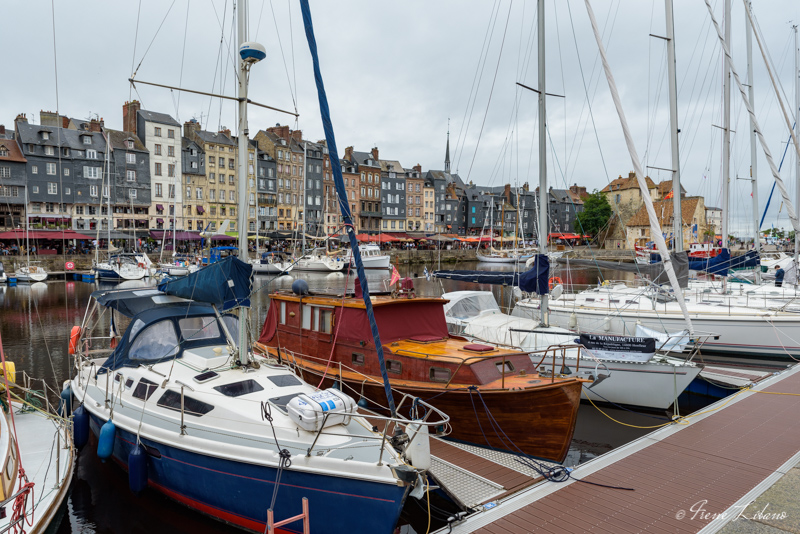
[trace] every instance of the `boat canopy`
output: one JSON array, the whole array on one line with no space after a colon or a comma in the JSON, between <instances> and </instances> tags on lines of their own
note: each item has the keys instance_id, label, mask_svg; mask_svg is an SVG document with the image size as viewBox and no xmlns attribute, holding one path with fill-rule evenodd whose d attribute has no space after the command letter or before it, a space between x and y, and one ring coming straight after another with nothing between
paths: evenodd
<instances>
[{"instance_id":1,"label":"boat canopy","mask_svg":"<svg viewBox=\"0 0 800 534\"><path fill-rule=\"evenodd\" d=\"M703 271L711 274L715 274L724 276L728 274L728 269L743 269L760 267L760 255L755 251L749 251L745 254L740 256L731 257L728 248L723 248L717 256L710 258L689 258L689 269L697 271Z\"/></svg>"},{"instance_id":2,"label":"boat canopy","mask_svg":"<svg viewBox=\"0 0 800 534\"><path fill-rule=\"evenodd\" d=\"M202 268L193 273L176 279L168 279L158 284L158 289L169 295L215 305L222 311L241 306L249 307L250 303L249 299L252 288L252 265L244 262L233 256L229 256L219 261Z\"/></svg>"},{"instance_id":3,"label":"boat canopy","mask_svg":"<svg viewBox=\"0 0 800 534\"><path fill-rule=\"evenodd\" d=\"M442 296L450 301L444 306L445 316L463 321L470 319L488 311L496 312L500 313L500 309L493 294L488 291L455 291L457 292L446 293Z\"/></svg>"},{"instance_id":4,"label":"boat canopy","mask_svg":"<svg viewBox=\"0 0 800 534\"><path fill-rule=\"evenodd\" d=\"M122 339L113 352L100 368L98 373L108 372L125 367L137 367L141 365L149 365L183 357L185 351L206 347L228 346L228 340L211 305L189 301L185 301L143 310L134 316ZM234 315L223 315L222 319L229 332L237 332L238 320Z\"/></svg>"},{"instance_id":5,"label":"boat canopy","mask_svg":"<svg viewBox=\"0 0 800 534\"><path fill-rule=\"evenodd\" d=\"M481 284L489 284L507 286L518 286L522 290L529 293L544 294L549 293L549 260L547 255L536 254L536 260L528 271L522 273L502 271L466 270L438 270L433 272L434 277L463 281Z\"/></svg>"},{"instance_id":6,"label":"boat canopy","mask_svg":"<svg viewBox=\"0 0 800 534\"><path fill-rule=\"evenodd\" d=\"M181 303L187 303L192 301L174 296L168 295L154 288L141 288L143 289L123 290L101 290L93 292L90 296L94 299L102 306L113 309L125 316L132 318L138 314L148 309Z\"/></svg>"}]
</instances>

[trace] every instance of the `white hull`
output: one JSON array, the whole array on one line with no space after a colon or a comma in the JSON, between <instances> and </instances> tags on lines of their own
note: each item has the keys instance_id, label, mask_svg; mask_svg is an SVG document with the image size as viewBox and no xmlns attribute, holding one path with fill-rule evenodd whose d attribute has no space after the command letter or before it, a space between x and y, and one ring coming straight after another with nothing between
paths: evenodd
<instances>
[{"instance_id":1,"label":"white hull","mask_svg":"<svg viewBox=\"0 0 800 534\"><path fill-rule=\"evenodd\" d=\"M48 277L47 272L42 268L36 268L36 271L29 271L27 267L23 267L16 271L15 275L18 282L41 282L45 281Z\"/></svg>"},{"instance_id":2,"label":"white hull","mask_svg":"<svg viewBox=\"0 0 800 534\"><path fill-rule=\"evenodd\" d=\"M291 262L262 263L258 260L253 260L251 263L253 270L256 274L288 274L294 267Z\"/></svg>"},{"instance_id":3,"label":"white hull","mask_svg":"<svg viewBox=\"0 0 800 534\"><path fill-rule=\"evenodd\" d=\"M582 391L581 398L599 402L609 402L652 409L666 410L674 403L676 399L700 373L702 366L676 359L656 357L653 361L641 363L607 360L603 360L603 364L607 366L610 376L590 389L586 385ZM597 373L604 374L608 371L603 365L597 366L593 360L583 357L581 361L581 368L597 369ZM577 362L576 358L566 357L566 364L575 372ZM542 365L549 368L552 364L552 358L546 358ZM556 359L556 372L560 369L561 359L559 355ZM531 355L537 363L541 356Z\"/></svg>"},{"instance_id":4,"label":"white hull","mask_svg":"<svg viewBox=\"0 0 800 534\"><path fill-rule=\"evenodd\" d=\"M533 254L510 254L506 255L498 254L491 254L487 255L476 251L476 256L478 261L486 263L513 263L524 262L533 256Z\"/></svg>"},{"instance_id":5,"label":"white hull","mask_svg":"<svg viewBox=\"0 0 800 534\"><path fill-rule=\"evenodd\" d=\"M707 311L698 311L696 306L690 310L690 317L695 331L715 334L702 345L702 351L771 359L796 357L800 356L800 315L788 313L784 314L744 308L727 308L719 306L707 306ZM623 335L636 335L636 323L661 332L678 331L687 327L681 311L665 310L665 304L656 304L657 310L574 307L566 302L553 301L550 307L550 324L588 333ZM539 318L538 307L519 302L512 313L516 316ZM677 307L676 302L667 305Z\"/></svg>"},{"instance_id":6,"label":"white hull","mask_svg":"<svg viewBox=\"0 0 800 534\"><path fill-rule=\"evenodd\" d=\"M390 269L390 256L386 255L386 256L362 257L362 264L365 269ZM354 264L351 259L350 266L355 268Z\"/></svg>"},{"instance_id":7,"label":"white hull","mask_svg":"<svg viewBox=\"0 0 800 534\"><path fill-rule=\"evenodd\" d=\"M336 260L332 260L325 258L327 259L302 259L297 262L295 266L295 270L300 271L336 272L343 271L347 263L340 259Z\"/></svg>"},{"instance_id":8,"label":"white hull","mask_svg":"<svg viewBox=\"0 0 800 534\"><path fill-rule=\"evenodd\" d=\"M390 255L383 254L379 246L367 244L368 245L359 245L359 249L361 256L362 264L365 269L390 269ZM345 261L353 268L355 267L352 250L348 250Z\"/></svg>"},{"instance_id":9,"label":"white hull","mask_svg":"<svg viewBox=\"0 0 800 534\"><path fill-rule=\"evenodd\" d=\"M0 273L0 283L7 283L8 279L7 274L6 276L5 272L1 272L3 273Z\"/></svg>"},{"instance_id":10,"label":"white hull","mask_svg":"<svg viewBox=\"0 0 800 534\"><path fill-rule=\"evenodd\" d=\"M101 280L123 281L132 280L142 280L148 273L147 269L125 263L121 266L105 263L96 265L93 269L97 278Z\"/></svg>"}]
</instances>

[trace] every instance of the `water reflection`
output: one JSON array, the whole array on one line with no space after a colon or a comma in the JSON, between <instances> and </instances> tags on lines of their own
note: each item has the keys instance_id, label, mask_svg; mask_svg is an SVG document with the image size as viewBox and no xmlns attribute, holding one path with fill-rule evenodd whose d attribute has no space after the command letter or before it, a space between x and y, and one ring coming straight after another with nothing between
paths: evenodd
<instances>
[{"instance_id":1,"label":"water reflection","mask_svg":"<svg viewBox=\"0 0 800 534\"><path fill-rule=\"evenodd\" d=\"M67 349L70 328L81 323L91 293L98 289L133 289L154 285L155 281L131 281L118 284L106 282L85 283L74 281L52 280L45 283L8 287L0 286L0 329L7 359L14 361L18 370L45 380L56 390L71 376L71 364ZM72 532L146 532L150 534L165 532L235 532L218 523L199 516L153 492L135 498L127 489L127 476L113 462L103 463L97 460L93 447L88 446L81 453L69 503L69 515L57 531L61 534ZM576 465L643 435L650 430L619 426L590 405L584 404L580 409L573 443L565 464ZM256 334L261 330L269 303L269 293L277 289L289 289L296 279L305 279L312 291L338 292L354 289L354 276L346 273L319 273L293 272L288 276L255 276L250 329ZM419 296L438 296L447 291L464 290L491 291L503 306L512 307L513 300L512 288L424 278L424 265L399 265L400 276L413 278ZM559 264L555 273L571 288L580 289L597 283L598 271L590 269L571 269ZM650 426L660 423L651 415L637 415L626 411L603 408L613 418L641 426ZM425 525L411 503L405 516L408 523L401 526L402 532L424 531ZM390 276L389 271L371 271L366 274L371 289L383 290ZM462 263L451 267L462 269L512 270L514 265ZM632 273L603 272L603 279L633 277Z\"/></svg>"}]
</instances>

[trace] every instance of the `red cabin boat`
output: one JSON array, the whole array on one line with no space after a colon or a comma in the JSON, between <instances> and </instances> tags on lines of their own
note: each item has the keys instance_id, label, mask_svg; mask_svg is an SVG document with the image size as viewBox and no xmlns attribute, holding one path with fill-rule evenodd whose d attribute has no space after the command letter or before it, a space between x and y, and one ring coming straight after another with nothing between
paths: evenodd
<instances>
[{"instance_id":1,"label":"red cabin boat","mask_svg":"<svg viewBox=\"0 0 800 534\"><path fill-rule=\"evenodd\" d=\"M388 373L393 388L430 402L449 415L454 439L530 455L560 462L566 457L574 431L583 379L558 374L560 366L548 373L540 372L541 355L477 344L449 334L443 310L446 300L439 298L411 298L401 295L380 295L371 297L375 319L379 329ZM298 295L288 291L278 291L270 295L272 301L256 348L297 367L305 380L327 386L337 380L348 394L365 398L379 407L387 404L377 355L364 303L360 298L329 294Z\"/></svg>"}]
</instances>

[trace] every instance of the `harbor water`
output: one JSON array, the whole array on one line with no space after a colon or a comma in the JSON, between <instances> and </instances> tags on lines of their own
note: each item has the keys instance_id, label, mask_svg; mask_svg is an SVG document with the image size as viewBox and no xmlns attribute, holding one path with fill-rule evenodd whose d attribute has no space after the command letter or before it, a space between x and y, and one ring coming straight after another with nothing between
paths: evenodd
<instances>
[{"instance_id":1,"label":"harbor water","mask_svg":"<svg viewBox=\"0 0 800 534\"><path fill-rule=\"evenodd\" d=\"M146 287L152 282L142 281L113 284L101 282L87 283L69 280L50 280L45 283L0 286L0 330L6 359L15 362L19 381L22 371L35 379L32 384L33 389L44 389L43 380L52 392L60 391L63 383L71 377L72 368L67 346L71 327L81 323L91 293L98 289ZM238 531L201 516L151 491L135 497L128 489L127 475L114 462L100 463L91 447L85 447L80 456L65 513L58 528L57 533L146 532L150 534L184 532L202 533ZM596 407L585 402L581 405L572 445L565 465L577 465L644 435L653 427L667 422L669 413L642 413L609 406ZM255 276L250 331L257 338L266 316L270 291L289 288L296 278L307 280L311 291L341 292L345 285L352 290L354 279L346 273L320 274L296 272L284 277ZM424 265L403 265L400 274L414 278L417 296L437 296L446 291L463 290L492 290L502 307L513 306L514 296L510 288L424 278ZM632 273L583 269L562 269L559 273L560 278L577 289L596 284L599 279L632 279ZM426 504L410 498L397 532L426 532L428 517ZM684 414L709 404L711 399L683 396L678 410ZM388 271L372 271L367 274L372 290L383 290L388 283ZM444 525L440 520L446 512L446 503L435 501L431 531ZM458 264L458 269L476 269L477 263ZM489 265L491 269L510 270L511 265Z\"/></svg>"}]
</instances>

